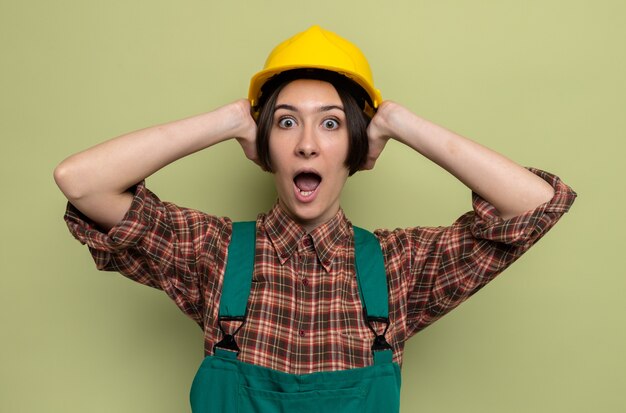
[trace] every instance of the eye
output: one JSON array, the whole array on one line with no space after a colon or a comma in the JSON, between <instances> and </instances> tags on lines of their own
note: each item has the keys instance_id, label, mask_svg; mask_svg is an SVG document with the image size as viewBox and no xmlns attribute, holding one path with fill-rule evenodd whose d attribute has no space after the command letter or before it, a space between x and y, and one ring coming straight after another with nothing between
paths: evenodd
<instances>
[{"instance_id":1,"label":"eye","mask_svg":"<svg viewBox=\"0 0 626 413\"><path fill-rule=\"evenodd\" d=\"M290 117L283 117L278 120L278 126L282 128L288 129L293 127L297 124L296 123L294 119Z\"/></svg>"},{"instance_id":2,"label":"eye","mask_svg":"<svg viewBox=\"0 0 626 413\"><path fill-rule=\"evenodd\" d=\"M323 127L328 130L334 130L338 128L339 128L340 124L338 120L334 119L325 119L323 123Z\"/></svg>"}]
</instances>

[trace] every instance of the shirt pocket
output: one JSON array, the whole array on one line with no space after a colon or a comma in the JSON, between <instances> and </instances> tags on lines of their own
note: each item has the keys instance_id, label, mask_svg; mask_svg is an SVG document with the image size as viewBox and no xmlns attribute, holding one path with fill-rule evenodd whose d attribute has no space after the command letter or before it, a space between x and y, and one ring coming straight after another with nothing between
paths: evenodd
<instances>
[{"instance_id":1,"label":"shirt pocket","mask_svg":"<svg viewBox=\"0 0 626 413\"><path fill-rule=\"evenodd\" d=\"M342 332L337 334L335 338L337 341L337 347L341 350L337 356L341 359L341 364L346 368L357 368L369 366L373 363L371 348L374 337L370 331L368 336L359 333L355 334L347 334Z\"/></svg>"}]
</instances>

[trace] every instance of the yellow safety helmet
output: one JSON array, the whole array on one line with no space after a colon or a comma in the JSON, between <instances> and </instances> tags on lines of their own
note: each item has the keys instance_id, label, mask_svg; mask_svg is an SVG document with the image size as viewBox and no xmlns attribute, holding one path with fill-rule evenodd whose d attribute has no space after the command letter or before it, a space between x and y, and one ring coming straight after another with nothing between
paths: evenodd
<instances>
[{"instance_id":1,"label":"yellow safety helmet","mask_svg":"<svg viewBox=\"0 0 626 413\"><path fill-rule=\"evenodd\" d=\"M369 65L363 53L352 43L332 32L323 29L316 25L286 40L274 48L267 59L263 70L254 75L251 79L248 98L253 108L257 106L261 93L262 86L272 77L283 72L296 69L322 69L342 74L358 84L369 96L374 109L378 107L382 100L380 91L374 87L373 76Z\"/></svg>"}]
</instances>

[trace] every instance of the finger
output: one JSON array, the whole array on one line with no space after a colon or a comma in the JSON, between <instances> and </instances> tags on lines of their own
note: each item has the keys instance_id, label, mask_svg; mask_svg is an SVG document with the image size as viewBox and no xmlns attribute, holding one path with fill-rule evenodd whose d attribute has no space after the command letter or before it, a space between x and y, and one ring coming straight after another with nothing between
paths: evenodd
<instances>
[{"instance_id":1,"label":"finger","mask_svg":"<svg viewBox=\"0 0 626 413\"><path fill-rule=\"evenodd\" d=\"M364 171L368 170L372 170L374 168L375 162L376 161L371 161L367 160L361 167L360 170Z\"/></svg>"}]
</instances>

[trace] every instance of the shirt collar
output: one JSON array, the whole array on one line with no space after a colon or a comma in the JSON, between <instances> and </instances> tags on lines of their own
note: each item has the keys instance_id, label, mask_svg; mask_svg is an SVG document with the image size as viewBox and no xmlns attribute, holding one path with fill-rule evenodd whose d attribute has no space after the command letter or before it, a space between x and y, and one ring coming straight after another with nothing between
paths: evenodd
<instances>
[{"instance_id":1,"label":"shirt collar","mask_svg":"<svg viewBox=\"0 0 626 413\"><path fill-rule=\"evenodd\" d=\"M293 254L297 249L298 242L308 235L303 227L298 224L286 214L277 203L267 215L264 223L265 229L275 249L281 264L284 264ZM310 234L315 250L320 262L327 272L330 272L333 260L337 253L345 243L346 239L350 233L350 223L345 216L341 207L336 215L329 221L315 228Z\"/></svg>"}]
</instances>

